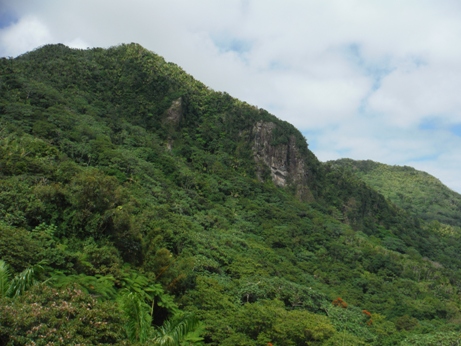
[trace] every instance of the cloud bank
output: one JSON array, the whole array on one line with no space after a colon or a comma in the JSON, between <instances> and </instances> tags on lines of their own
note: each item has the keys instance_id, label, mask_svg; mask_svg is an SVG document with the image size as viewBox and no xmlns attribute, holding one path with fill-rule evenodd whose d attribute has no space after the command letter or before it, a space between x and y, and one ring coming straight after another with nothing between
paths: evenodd
<instances>
[{"instance_id":1,"label":"cloud bank","mask_svg":"<svg viewBox=\"0 0 461 346\"><path fill-rule=\"evenodd\" d=\"M131 1L81 0L77 2L45 0L3 0L0 9L0 56L15 56L47 43L63 43L76 48L107 47L123 43L136 42L174 62L215 90L225 91L236 97L263 108L294 125L304 133L312 150L322 160L349 157L355 159L371 159L389 164L410 165L433 174L454 190L461 192L461 99L458 95L461 85L461 3L456 0L417 0L397 1L359 0L303 1L231 0L163 1L135 0Z\"/></svg>"}]
</instances>

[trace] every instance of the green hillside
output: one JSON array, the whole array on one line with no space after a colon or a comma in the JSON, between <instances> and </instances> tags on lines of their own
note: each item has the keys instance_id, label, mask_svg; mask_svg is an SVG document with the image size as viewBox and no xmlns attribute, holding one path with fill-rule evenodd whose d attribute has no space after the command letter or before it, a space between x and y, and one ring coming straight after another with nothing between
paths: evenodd
<instances>
[{"instance_id":1,"label":"green hillside","mask_svg":"<svg viewBox=\"0 0 461 346\"><path fill-rule=\"evenodd\" d=\"M319 162L298 130L265 111L204 86L180 68L134 43L105 49L75 50L62 45L48 45L13 59L0 59L0 345L52 344L193 345L454 345L460 342L461 243L457 232L443 232L418 214L389 202L348 168Z\"/></svg>"},{"instance_id":2,"label":"green hillside","mask_svg":"<svg viewBox=\"0 0 461 346\"><path fill-rule=\"evenodd\" d=\"M419 171L411 167L405 166L392 166L370 161L356 161L348 159L342 159L329 162L336 165L352 170L356 175L370 186L378 191L398 206L425 220L436 220L443 223L455 226L461 226L461 195L451 190L434 177L425 172Z\"/></svg>"}]
</instances>

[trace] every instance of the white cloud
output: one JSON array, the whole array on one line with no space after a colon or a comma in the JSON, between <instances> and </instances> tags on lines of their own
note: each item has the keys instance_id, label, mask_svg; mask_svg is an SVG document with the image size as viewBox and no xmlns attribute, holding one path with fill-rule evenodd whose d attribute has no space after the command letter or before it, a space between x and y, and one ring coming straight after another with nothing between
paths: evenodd
<instances>
[{"instance_id":1,"label":"white cloud","mask_svg":"<svg viewBox=\"0 0 461 346\"><path fill-rule=\"evenodd\" d=\"M85 49L89 47L89 46L83 39L79 38L76 38L69 41L63 41L65 45L66 45L69 47L79 49Z\"/></svg>"},{"instance_id":2,"label":"white cloud","mask_svg":"<svg viewBox=\"0 0 461 346\"><path fill-rule=\"evenodd\" d=\"M4 56L15 56L23 53L29 50L33 47L41 46L52 41L52 37L46 26L37 18L33 16L25 16L16 23L10 26L0 30L0 53Z\"/></svg>"},{"instance_id":3,"label":"white cloud","mask_svg":"<svg viewBox=\"0 0 461 346\"><path fill-rule=\"evenodd\" d=\"M418 68L409 68L402 65L384 79L381 87L370 99L370 110L387 115L389 120L399 126L417 126L423 119L433 117L442 117L449 121L461 121L461 100L457 92L461 89L461 67L459 63L444 64L429 61Z\"/></svg>"},{"instance_id":4,"label":"white cloud","mask_svg":"<svg viewBox=\"0 0 461 346\"><path fill-rule=\"evenodd\" d=\"M136 42L174 62L214 89L228 92L232 95L270 111L308 133L315 146L315 152L322 161L347 155L357 159L372 159L390 164L417 164L431 173L436 172L443 181L461 192L457 179L461 171L461 145L459 137L433 129L422 130L419 125L429 119L445 124L461 123L461 101L457 94L461 87L461 3L457 0L387 0L320 0L306 1L228 0L114 1L98 0L60 1L4 0L5 8L18 17L18 22L0 31L0 52L4 55L17 55L45 43L60 42L79 48L98 46L107 47L121 43Z\"/></svg>"}]
</instances>

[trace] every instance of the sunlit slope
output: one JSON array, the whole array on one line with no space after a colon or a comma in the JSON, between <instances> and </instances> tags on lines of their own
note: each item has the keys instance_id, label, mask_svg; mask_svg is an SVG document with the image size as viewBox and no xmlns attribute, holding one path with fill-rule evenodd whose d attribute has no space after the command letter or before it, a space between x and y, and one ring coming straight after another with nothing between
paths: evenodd
<instances>
[{"instance_id":1,"label":"sunlit slope","mask_svg":"<svg viewBox=\"0 0 461 346\"><path fill-rule=\"evenodd\" d=\"M461 226L461 195L453 191L440 182L440 180L423 171L419 171L411 167L405 166L393 166L375 162L369 160L365 161L356 161L348 159L340 159L329 163L349 169L369 185L377 190L394 203L400 207L425 220L436 220L440 222L452 225Z\"/></svg>"}]
</instances>

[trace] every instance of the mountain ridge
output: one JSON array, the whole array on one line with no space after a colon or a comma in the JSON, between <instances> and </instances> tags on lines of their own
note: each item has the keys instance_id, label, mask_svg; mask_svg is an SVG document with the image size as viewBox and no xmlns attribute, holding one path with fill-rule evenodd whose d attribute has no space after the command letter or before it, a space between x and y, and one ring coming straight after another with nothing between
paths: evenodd
<instances>
[{"instance_id":1,"label":"mountain ridge","mask_svg":"<svg viewBox=\"0 0 461 346\"><path fill-rule=\"evenodd\" d=\"M341 166L351 170L369 185L377 190L394 203L400 207L425 220L434 220L454 226L461 226L461 195L445 186L439 179L425 172L406 166L391 166L369 160L363 161L356 161L348 159L342 159L329 162L332 164Z\"/></svg>"},{"instance_id":2,"label":"mountain ridge","mask_svg":"<svg viewBox=\"0 0 461 346\"><path fill-rule=\"evenodd\" d=\"M123 321L96 309L92 321L110 326L96 335L62 324L54 324L56 311L45 302L63 303L57 297L68 297L80 317L85 315L75 297L58 290L77 286L92 304L102 304L112 312L123 307L123 290L132 287L147 294L143 298L150 314L149 329L168 324L184 312L194 313L204 324L197 342L213 345L337 345L402 345L459 340L461 251L456 233L443 232L392 203L349 170L330 163L322 164L308 148L305 138L293 126L260 109L206 87L172 63L134 43L105 49L76 50L60 45L48 45L14 59L0 60L0 255L17 273L46 260L46 270L38 278L52 286L55 291L32 289L19 298L0 300L1 339L22 345L33 340L37 326L24 311L35 309L34 300L40 300L40 315L57 329L54 333L43 332L49 342L64 329L83 342L123 344L141 341L130 338Z\"/></svg>"}]
</instances>

